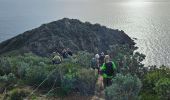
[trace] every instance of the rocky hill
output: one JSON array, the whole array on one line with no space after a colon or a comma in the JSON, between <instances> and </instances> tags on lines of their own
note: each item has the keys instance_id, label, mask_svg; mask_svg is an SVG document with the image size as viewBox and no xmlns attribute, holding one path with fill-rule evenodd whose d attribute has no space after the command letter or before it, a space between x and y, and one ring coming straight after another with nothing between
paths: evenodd
<instances>
[{"instance_id":1,"label":"rocky hill","mask_svg":"<svg viewBox=\"0 0 170 100\"><path fill-rule=\"evenodd\" d=\"M92 24L88 22L84 23L76 19L72 19L64 18L63 19L46 24L44 24L39 27L23 33L15 37L0 43L0 54L1 54L12 51L19 51L26 52L31 51L36 54L38 55L45 56L56 50L60 51L64 48L69 48L73 50L73 51L82 50L86 50L90 52L96 52L97 48L100 52L109 48L109 45L120 44L130 44L128 45L132 46L135 44L133 40L127 35L122 31L116 30L114 30L98 24Z\"/></svg>"}]
</instances>

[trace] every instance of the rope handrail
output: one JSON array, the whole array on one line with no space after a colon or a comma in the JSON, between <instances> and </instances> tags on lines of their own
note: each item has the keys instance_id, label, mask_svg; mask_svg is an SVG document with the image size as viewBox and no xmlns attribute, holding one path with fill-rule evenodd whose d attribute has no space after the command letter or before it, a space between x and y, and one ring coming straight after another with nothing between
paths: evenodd
<instances>
[{"instance_id":1,"label":"rope handrail","mask_svg":"<svg viewBox=\"0 0 170 100\"><path fill-rule=\"evenodd\" d=\"M41 85L46 81L47 81L50 75L55 72L57 68L56 68L50 72L47 76L35 89L25 98L27 98L33 95L34 93L35 92L36 92ZM24 99L26 100L28 99ZM56 83L56 80L55 81Z\"/></svg>"}]
</instances>

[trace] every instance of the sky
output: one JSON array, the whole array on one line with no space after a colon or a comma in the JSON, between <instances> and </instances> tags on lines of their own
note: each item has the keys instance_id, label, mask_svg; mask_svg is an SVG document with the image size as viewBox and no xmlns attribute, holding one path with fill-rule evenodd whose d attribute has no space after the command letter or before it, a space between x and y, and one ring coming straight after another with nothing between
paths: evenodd
<instances>
[{"instance_id":1,"label":"sky","mask_svg":"<svg viewBox=\"0 0 170 100\"><path fill-rule=\"evenodd\" d=\"M145 1L146 2L159 2L170 1L168 0L48 0L49 1L69 1L67 2L72 1L81 1L79 2L84 1L95 1L108 2L116 2L114 1L119 2L130 2L128 1L139 2L137 1L141 2ZM14 0L0 0L0 1L4 1L11 2L16 1ZM43 2L47 0L35 0L34 0L35 2L38 1L43 1ZM27 2L27 0L16 0L18 1L23 1Z\"/></svg>"},{"instance_id":2,"label":"sky","mask_svg":"<svg viewBox=\"0 0 170 100\"><path fill-rule=\"evenodd\" d=\"M165 2L170 0L55 0L58 1L95 1L108 2L116 2L114 1L119 2L130 2L128 1L137 2L162 2L166 1Z\"/></svg>"}]
</instances>

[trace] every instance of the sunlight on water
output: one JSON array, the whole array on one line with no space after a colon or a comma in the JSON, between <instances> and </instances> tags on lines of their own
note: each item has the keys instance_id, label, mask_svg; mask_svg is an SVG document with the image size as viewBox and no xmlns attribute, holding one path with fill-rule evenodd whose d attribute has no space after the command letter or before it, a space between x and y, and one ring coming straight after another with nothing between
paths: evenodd
<instances>
[{"instance_id":1,"label":"sunlight on water","mask_svg":"<svg viewBox=\"0 0 170 100\"><path fill-rule=\"evenodd\" d=\"M149 4L151 2L147 2L140 0L133 0L126 3L126 4L131 7L144 7L144 6Z\"/></svg>"}]
</instances>

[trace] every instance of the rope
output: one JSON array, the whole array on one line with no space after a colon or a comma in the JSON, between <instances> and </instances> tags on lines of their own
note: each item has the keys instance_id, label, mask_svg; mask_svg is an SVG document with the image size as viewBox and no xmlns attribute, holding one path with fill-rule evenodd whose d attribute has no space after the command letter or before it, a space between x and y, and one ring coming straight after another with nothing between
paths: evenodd
<instances>
[{"instance_id":1,"label":"rope","mask_svg":"<svg viewBox=\"0 0 170 100\"><path fill-rule=\"evenodd\" d=\"M35 92L36 92L41 85L46 81L47 81L47 80L52 73L56 71L57 68L54 69L54 70L50 72L46 78L34 89L31 93L29 93L31 94L26 97L27 98L33 95L34 93Z\"/></svg>"},{"instance_id":2,"label":"rope","mask_svg":"<svg viewBox=\"0 0 170 100\"><path fill-rule=\"evenodd\" d=\"M51 91L55 90L53 89L56 83L57 77L56 78L52 87L46 94L47 96Z\"/></svg>"}]
</instances>

